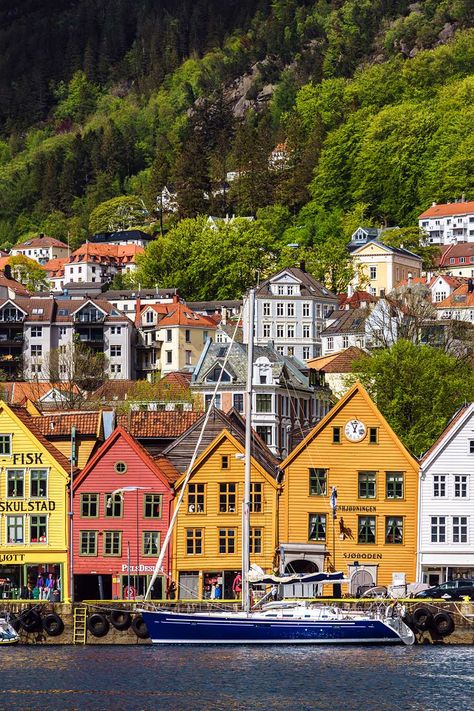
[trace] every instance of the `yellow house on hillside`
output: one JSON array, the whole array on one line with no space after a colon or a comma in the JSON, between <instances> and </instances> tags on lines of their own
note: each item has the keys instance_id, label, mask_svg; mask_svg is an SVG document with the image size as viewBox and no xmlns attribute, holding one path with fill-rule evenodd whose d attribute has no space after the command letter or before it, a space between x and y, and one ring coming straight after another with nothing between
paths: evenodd
<instances>
[{"instance_id":1,"label":"yellow house on hillside","mask_svg":"<svg viewBox=\"0 0 474 711\"><path fill-rule=\"evenodd\" d=\"M354 263L356 276L351 285L354 290L362 287L375 296L384 296L398 286L402 281L406 281L410 275L414 278L421 277L422 259L417 255L403 248L397 248L386 245L376 239L363 245L352 252L352 258Z\"/></svg>"},{"instance_id":2,"label":"yellow house on hillside","mask_svg":"<svg viewBox=\"0 0 474 711\"><path fill-rule=\"evenodd\" d=\"M67 537L68 488L70 464L67 459L48 442L36 427L34 418L24 408L9 406L0 400L0 594L4 599L26 597L29 586L31 593L39 584L45 583L41 597L51 594L48 599L68 599L68 566Z\"/></svg>"},{"instance_id":3,"label":"yellow house on hillside","mask_svg":"<svg viewBox=\"0 0 474 711\"><path fill-rule=\"evenodd\" d=\"M185 599L209 599L221 597L225 599L233 598L233 583L242 566L242 504L244 492L244 442L240 433L232 434L225 428L205 450L196 461L174 529L173 578L178 584L179 597ZM277 522L280 487L277 480L277 468L270 454L267 461L260 448L256 448L251 463L250 556L251 563L255 563L268 572L273 571L278 543L278 527ZM178 493L184 481L184 474L174 486Z\"/></svg>"},{"instance_id":4,"label":"yellow house on hillside","mask_svg":"<svg viewBox=\"0 0 474 711\"><path fill-rule=\"evenodd\" d=\"M407 582L414 582L416 573L416 544L417 538L418 462L403 445L360 383L356 383L283 462L284 482L280 506L281 567L288 572L314 572L325 569L342 571L351 578L350 591L354 595L362 586L393 584L393 573L405 574ZM333 518L330 497L334 486L337 492L337 519Z\"/></svg>"}]
</instances>

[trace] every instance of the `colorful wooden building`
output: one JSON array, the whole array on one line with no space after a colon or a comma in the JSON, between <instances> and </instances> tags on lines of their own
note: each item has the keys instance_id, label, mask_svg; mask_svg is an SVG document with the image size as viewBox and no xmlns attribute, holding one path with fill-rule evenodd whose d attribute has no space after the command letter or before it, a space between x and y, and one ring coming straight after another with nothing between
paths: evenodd
<instances>
[{"instance_id":1,"label":"colorful wooden building","mask_svg":"<svg viewBox=\"0 0 474 711\"><path fill-rule=\"evenodd\" d=\"M75 599L120 599L145 593L159 554L162 541L168 528L173 497L173 484L180 474L164 456L154 459L122 427L118 427L99 449L74 482L74 559L73 564L75 591ZM152 596L156 598L164 597L163 578L158 577ZM162 569L167 575L170 568L171 552L169 548Z\"/></svg>"},{"instance_id":2,"label":"colorful wooden building","mask_svg":"<svg viewBox=\"0 0 474 711\"><path fill-rule=\"evenodd\" d=\"M68 598L68 489L70 474L70 464L66 457L47 441L36 426L35 421L24 408L11 406L0 401L0 593L3 598L25 598L34 595L38 597L63 601Z\"/></svg>"},{"instance_id":3,"label":"colorful wooden building","mask_svg":"<svg viewBox=\"0 0 474 711\"><path fill-rule=\"evenodd\" d=\"M290 572L312 572L325 569L341 570L351 577L350 593L366 586L391 584L394 573L405 574L407 583L415 581L416 570L418 462L404 447L360 383L356 383L283 462L284 483L280 512L280 541L281 569ZM337 491L337 519L333 518L330 497L333 486Z\"/></svg>"},{"instance_id":4,"label":"colorful wooden building","mask_svg":"<svg viewBox=\"0 0 474 711\"><path fill-rule=\"evenodd\" d=\"M241 571L242 553L242 504L244 492L244 436L238 429L232 434L225 428L209 445L196 460L174 531L173 579L178 583L179 597L184 599L233 598L233 581ZM269 572L273 571L278 543L278 510L280 491L277 466L270 452L265 456L265 445L254 437L251 466L250 560ZM185 474L177 482L175 487L177 496L184 480Z\"/></svg>"}]
</instances>

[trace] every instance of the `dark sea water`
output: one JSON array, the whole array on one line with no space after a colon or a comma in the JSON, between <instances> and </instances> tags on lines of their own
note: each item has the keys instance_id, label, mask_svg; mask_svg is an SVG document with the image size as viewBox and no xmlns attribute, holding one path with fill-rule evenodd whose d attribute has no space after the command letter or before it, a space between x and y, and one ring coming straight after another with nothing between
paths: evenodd
<instances>
[{"instance_id":1,"label":"dark sea water","mask_svg":"<svg viewBox=\"0 0 474 711\"><path fill-rule=\"evenodd\" d=\"M161 648L145 646L21 647L0 649L0 709L25 710L143 710L154 709L174 711L199 710L229 711L240 710L265 711L280 710L403 711L409 709L428 711L474 709L474 647L323 647L247 647L236 649L229 647L195 648L177 647Z\"/></svg>"}]
</instances>

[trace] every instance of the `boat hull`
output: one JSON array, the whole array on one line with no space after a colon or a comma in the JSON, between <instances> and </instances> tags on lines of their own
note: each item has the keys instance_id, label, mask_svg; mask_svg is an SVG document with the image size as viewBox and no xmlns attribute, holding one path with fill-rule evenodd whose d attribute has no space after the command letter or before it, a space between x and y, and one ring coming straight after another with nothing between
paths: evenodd
<instances>
[{"instance_id":1,"label":"boat hull","mask_svg":"<svg viewBox=\"0 0 474 711\"><path fill-rule=\"evenodd\" d=\"M169 613L164 611L147 611L143 610L142 614L153 643L158 644L338 644L386 644L401 643L402 639L390 626L378 619L304 620L278 619L268 619L242 616L210 615Z\"/></svg>"}]
</instances>

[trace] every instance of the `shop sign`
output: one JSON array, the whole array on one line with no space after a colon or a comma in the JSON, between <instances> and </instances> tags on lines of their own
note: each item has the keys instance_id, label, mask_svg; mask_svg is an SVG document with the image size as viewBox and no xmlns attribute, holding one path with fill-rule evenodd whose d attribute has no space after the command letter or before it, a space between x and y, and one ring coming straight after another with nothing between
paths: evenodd
<instances>
[{"instance_id":1,"label":"shop sign","mask_svg":"<svg viewBox=\"0 0 474 711\"><path fill-rule=\"evenodd\" d=\"M362 512L367 513L367 512L371 513L376 512L376 506L369 506L365 505L355 506L344 506L342 505L337 507L338 511L343 512Z\"/></svg>"},{"instance_id":2,"label":"shop sign","mask_svg":"<svg viewBox=\"0 0 474 711\"><path fill-rule=\"evenodd\" d=\"M43 464L43 454L38 452L32 453L13 453L13 465L34 465Z\"/></svg>"},{"instance_id":3,"label":"shop sign","mask_svg":"<svg viewBox=\"0 0 474 711\"><path fill-rule=\"evenodd\" d=\"M151 565L140 564L136 566L131 565L129 571L129 566L126 564L122 564L122 572L125 573L153 573L155 569L155 566Z\"/></svg>"},{"instance_id":4,"label":"shop sign","mask_svg":"<svg viewBox=\"0 0 474 711\"><path fill-rule=\"evenodd\" d=\"M10 501L0 501L0 513L17 513L40 512L50 512L55 511L56 505L55 501L35 501L14 500Z\"/></svg>"},{"instance_id":5,"label":"shop sign","mask_svg":"<svg viewBox=\"0 0 474 711\"><path fill-rule=\"evenodd\" d=\"M1 554L0 555L0 564L3 563L19 563L23 562L24 558L24 554L17 554L13 553L11 554L3 553Z\"/></svg>"},{"instance_id":6,"label":"shop sign","mask_svg":"<svg viewBox=\"0 0 474 711\"><path fill-rule=\"evenodd\" d=\"M383 559L383 553L355 553L343 552L343 558L356 560L360 559L365 560L379 560Z\"/></svg>"}]
</instances>

